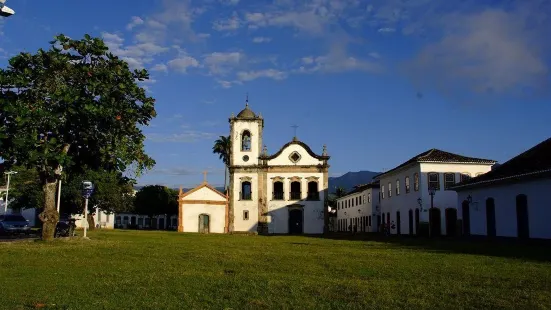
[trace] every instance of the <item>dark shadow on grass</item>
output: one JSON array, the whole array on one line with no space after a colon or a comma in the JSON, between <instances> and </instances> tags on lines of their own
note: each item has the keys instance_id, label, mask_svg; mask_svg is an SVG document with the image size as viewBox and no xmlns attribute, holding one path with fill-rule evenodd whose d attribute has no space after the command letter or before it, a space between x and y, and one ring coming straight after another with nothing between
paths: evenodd
<instances>
[{"instance_id":1,"label":"dark shadow on grass","mask_svg":"<svg viewBox=\"0 0 551 310\"><path fill-rule=\"evenodd\" d=\"M430 238L404 235L400 236L386 236L376 233L360 233L356 234L338 233L318 235L304 235L307 237L337 240L372 241L386 243L405 248L413 248L428 251L435 251L443 253L450 253L467 254L488 256L510 258L541 262L551 262L551 240L533 239L525 240L521 240L514 238L502 238L470 237L454 238L446 237Z\"/></svg>"}]
</instances>

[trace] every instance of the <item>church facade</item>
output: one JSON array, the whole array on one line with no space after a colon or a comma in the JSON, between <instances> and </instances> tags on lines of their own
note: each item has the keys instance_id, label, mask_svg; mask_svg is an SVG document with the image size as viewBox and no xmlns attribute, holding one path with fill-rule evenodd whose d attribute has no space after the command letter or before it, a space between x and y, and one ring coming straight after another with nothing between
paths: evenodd
<instances>
[{"instance_id":1,"label":"church facade","mask_svg":"<svg viewBox=\"0 0 551 310\"><path fill-rule=\"evenodd\" d=\"M327 208L329 157L324 145L322 155L315 154L309 146L295 138L270 156L263 142L264 119L252 111L247 105L237 116L232 115L229 119L230 127L231 147L229 169L229 232L257 232L261 234L319 234L327 230L328 217Z\"/></svg>"}]
</instances>

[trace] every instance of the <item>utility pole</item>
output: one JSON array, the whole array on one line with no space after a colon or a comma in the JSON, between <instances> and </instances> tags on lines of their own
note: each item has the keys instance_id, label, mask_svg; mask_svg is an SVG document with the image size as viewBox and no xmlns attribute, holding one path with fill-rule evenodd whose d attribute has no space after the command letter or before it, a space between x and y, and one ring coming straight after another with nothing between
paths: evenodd
<instances>
[{"instance_id":1,"label":"utility pole","mask_svg":"<svg viewBox=\"0 0 551 310\"><path fill-rule=\"evenodd\" d=\"M4 214L8 213L7 212L9 200L9 195L10 179L11 175L16 174L18 173L15 171L9 171L4 173L7 175L7 180L6 197L6 201L4 205Z\"/></svg>"}]
</instances>

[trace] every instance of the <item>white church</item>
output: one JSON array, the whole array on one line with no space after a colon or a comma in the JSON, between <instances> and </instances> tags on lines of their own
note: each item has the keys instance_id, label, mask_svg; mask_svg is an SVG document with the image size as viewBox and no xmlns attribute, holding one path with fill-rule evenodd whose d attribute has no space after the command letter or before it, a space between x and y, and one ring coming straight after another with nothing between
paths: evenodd
<instances>
[{"instance_id":1,"label":"white church","mask_svg":"<svg viewBox=\"0 0 551 310\"><path fill-rule=\"evenodd\" d=\"M314 153L310 147L295 137L274 154L269 155L263 141L264 119L250 109L247 102L245 108L236 116L232 115L229 119L230 126L231 148L229 170L229 191L227 196L217 191L205 182L197 188L180 194L179 223L178 232L257 232L261 234L322 234L327 228L328 217L326 207L328 192L328 155L324 145L322 155Z\"/></svg>"}]
</instances>

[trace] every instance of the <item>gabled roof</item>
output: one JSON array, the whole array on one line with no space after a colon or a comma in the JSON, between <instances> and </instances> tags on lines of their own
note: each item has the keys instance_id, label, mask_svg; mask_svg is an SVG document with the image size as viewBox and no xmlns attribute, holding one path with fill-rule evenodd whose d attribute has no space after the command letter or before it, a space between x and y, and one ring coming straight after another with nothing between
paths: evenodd
<instances>
[{"instance_id":1,"label":"gabled roof","mask_svg":"<svg viewBox=\"0 0 551 310\"><path fill-rule=\"evenodd\" d=\"M299 145L304 148L309 155L319 160L327 160L331 157L327 155L318 155L314 153L308 145L302 142L295 138L293 140L285 144L279 151L272 155L261 155L260 158L266 160L270 160L276 158L288 147L294 144Z\"/></svg>"},{"instance_id":2,"label":"gabled roof","mask_svg":"<svg viewBox=\"0 0 551 310\"><path fill-rule=\"evenodd\" d=\"M227 196L205 182L202 183L202 184L195 188L188 191L189 192L182 193L181 190L182 190L180 187L180 199L181 199L205 187L211 190L219 195L224 198L227 198Z\"/></svg>"},{"instance_id":3,"label":"gabled roof","mask_svg":"<svg viewBox=\"0 0 551 310\"><path fill-rule=\"evenodd\" d=\"M355 186L356 187L345 195L337 199L341 199L354 194L359 193L367 189L374 188L380 188L380 182L379 181L375 181L368 183Z\"/></svg>"},{"instance_id":4,"label":"gabled roof","mask_svg":"<svg viewBox=\"0 0 551 310\"><path fill-rule=\"evenodd\" d=\"M469 164L467 163L478 164L487 164L492 165L497 162L494 160L480 158L470 157L465 156L448 152L433 148L429 150L419 154L413 157L407 161L392 169L375 176L374 178L379 178L384 175L387 174L414 163L462 163Z\"/></svg>"},{"instance_id":5,"label":"gabled roof","mask_svg":"<svg viewBox=\"0 0 551 310\"><path fill-rule=\"evenodd\" d=\"M537 177L551 177L551 137L497 167L493 170L481 175L457 184L451 188L457 190L482 186L489 185L499 182L510 181L519 181L523 179Z\"/></svg>"}]
</instances>

